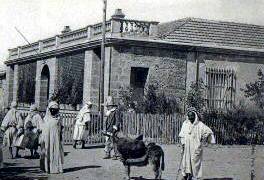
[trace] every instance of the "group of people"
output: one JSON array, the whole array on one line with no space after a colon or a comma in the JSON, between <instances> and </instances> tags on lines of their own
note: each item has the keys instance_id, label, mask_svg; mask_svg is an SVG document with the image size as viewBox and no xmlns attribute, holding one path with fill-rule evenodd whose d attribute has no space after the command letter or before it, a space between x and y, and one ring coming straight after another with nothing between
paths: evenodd
<instances>
[{"instance_id":1,"label":"group of people","mask_svg":"<svg viewBox=\"0 0 264 180\"><path fill-rule=\"evenodd\" d=\"M11 158L20 158L19 150L24 149L30 149L31 157L35 157L40 156L40 169L48 173L63 173L63 156L64 156L62 140L62 132L63 128L61 119L59 117L59 106L57 102L51 101L48 105L45 116L43 119L41 117L36 106L35 105L31 105L29 114L27 116L24 121L20 113L17 109L17 105L15 101L11 103L11 109L7 113L3 120L1 125L1 129L4 133L3 145L9 148L9 151ZM15 157L13 154L13 148L15 148ZM40 153L37 152L39 145L40 147Z\"/></svg>"},{"instance_id":2,"label":"group of people","mask_svg":"<svg viewBox=\"0 0 264 180\"><path fill-rule=\"evenodd\" d=\"M13 147L16 147L16 152L15 157L20 157L19 153L19 149L29 148L32 156L37 155L38 146L40 146L40 168L47 173L63 173L63 162L64 156L62 138L63 125L61 120L59 117L59 106L57 102L52 101L48 105L44 119L40 116L35 105L31 105L30 112L24 121L16 108L17 104L13 102L10 109L2 122L1 129L4 133L4 145L8 147L12 158L13 158ZM210 143L215 143L214 136L212 130L201 121L201 117L198 111L194 108L189 108L186 115L186 119L183 123L179 136L181 140L182 148L182 154L181 169L184 180L198 179L202 177L202 163L203 145ZM79 141L83 148L87 137L87 133L88 124L91 120L91 115L92 103L88 100L78 114L75 121L73 138L74 142L73 146L75 149ZM106 105L106 109L105 114L106 118L104 128L105 126L105 133L116 133L120 131L121 117L120 112L117 105L113 103L111 96ZM104 159L110 159L112 149L114 153L113 158L117 160L118 153L112 140L107 136L105 140L105 155Z\"/></svg>"}]
</instances>

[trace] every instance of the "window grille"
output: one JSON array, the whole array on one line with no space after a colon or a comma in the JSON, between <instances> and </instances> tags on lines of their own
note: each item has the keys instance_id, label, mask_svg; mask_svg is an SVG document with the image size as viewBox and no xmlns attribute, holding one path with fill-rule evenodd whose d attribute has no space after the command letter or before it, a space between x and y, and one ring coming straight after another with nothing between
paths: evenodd
<instances>
[{"instance_id":1,"label":"window grille","mask_svg":"<svg viewBox=\"0 0 264 180\"><path fill-rule=\"evenodd\" d=\"M235 99L235 89L236 91L235 83L236 79L234 70L229 69L211 68L206 68L206 94L205 96L207 108L211 110L226 110L231 108L234 103Z\"/></svg>"}]
</instances>

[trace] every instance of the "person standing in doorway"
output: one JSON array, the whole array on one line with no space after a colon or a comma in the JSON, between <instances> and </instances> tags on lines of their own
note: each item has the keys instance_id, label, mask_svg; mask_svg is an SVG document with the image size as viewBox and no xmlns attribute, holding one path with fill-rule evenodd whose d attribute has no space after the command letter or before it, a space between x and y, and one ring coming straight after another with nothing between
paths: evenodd
<instances>
[{"instance_id":1,"label":"person standing in doorway","mask_svg":"<svg viewBox=\"0 0 264 180\"><path fill-rule=\"evenodd\" d=\"M211 129L203 123L202 124L201 119L199 114L196 109L192 107L192 108L187 109L187 118L183 123L179 136L181 138L181 142L183 151L182 170L182 173L184 180L201 179L202 177L202 164L203 146L208 144L209 143L215 143L215 141L213 133Z\"/></svg>"},{"instance_id":2,"label":"person standing in doorway","mask_svg":"<svg viewBox=\"0 0 264 180\"><path fill-rule=\"evenodd\" d=\"M63 173L64 154L62 140L62 130L63 128L61 119L59 117L59 106L57 102L53 101L51 101L48 105L48 106L45 117L44 116L45 125L43 134L44 138L45 150L45 172L49 173L50 174L54 174Z\"/></svg>"},{"instance_id":3,"label":"person standing in doorway","mask_svg":"<svg viewBox=\"0 0 264 180\"><path fill-rule=\"evenodd\" d=\"M77 142L81 140L82 146L83 149L85 145L86 134L87 135L85 132L89 129L87 129L88 125L87 123L91 121L91 112L92 104L89 100L87 103L85 103L81 110L79 112L76 118L76 122L75 122L73 138L74 142L73 147L76 148Z\"/></svg>"},{"instance_id":4,"label":"person standing in doorway","mask_svg":"<svg viewBox=\"0 0 264 180\"><path fill-rule=\"evenodd\" d=\"M19 147L21 142L21 138L23 133L23 127L24 123L20 113L17 109L17 104L14 100L11 104L11 108L10 109L7 113L2 122L1 126L1 130L4 131L4 137L3 141L4 145L5 146L9 147L9 150L11 158L14 158L13 153L13 147L16 147L16 152L15 157L18 158L20 157L19 152Z\"/></svg>"},{"instance_id":5,"label":"person standing in doorway","mask_svg":"<svg viewBox=\"0 0 264 180\"><path fill-rule=\"evenodd\" d=\"M121 117L121 115L117 105L113 102L113 98L111 97L112 96L108 97L106 104L106 110L105 117L106 115L105 128L105 132L108 134L118 133L120 129ZM113 143L112 139L110 137L106 136L105 144L105 148L104 150L106 154L105 155L104 159L110 159L111 157L111 152L113 148L114 150L114 160L116 160L118 156L117 153L117 151L114 144Z\"/></svg>"}]
</instances>

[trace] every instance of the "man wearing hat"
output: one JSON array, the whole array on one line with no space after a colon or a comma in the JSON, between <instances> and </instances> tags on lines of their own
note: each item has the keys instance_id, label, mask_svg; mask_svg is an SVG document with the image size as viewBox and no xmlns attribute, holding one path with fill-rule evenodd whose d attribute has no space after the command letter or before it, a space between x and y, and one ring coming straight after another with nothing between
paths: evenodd
<instances>
[{"instance_id":1,"label":"man wearing hat","mask_svg":"<svg viewBox=\"0 0 264 180\"><path fill-rule=\"evenodd\" d=\"M207 145L209 143L215 143L215 141L212 130L202 122L200 121L201 117L198 112L195 108L192 107L187 109L187 117L185 121L184 121L180 132L179 135L181 142L183 150L182 165L182 174L185 180L194 179L198 179L202 178L202 153L203 145Z\"/></svg>"},{"instance_id":2,"label":"man wearing hat","mask_svg":"<svg viewBox=\"0 0 264 180\"><path fill-rule=\"evenodd\" d=\"M110 95L107 99L106 104L106 109L107 107L105 114L106 118L105 125L105 130L107 134L111 134L119 132L120 128L121 116L119 109L118 111L118 106L114 103L113 99ZM110 159L111 157L111 152L114 147L114 159L117 159L117 151L110 137L106 136L105 147L104 151L106 152L104 159Z\"/></svg>"},{"instance_id":3,"label":"man wearing hat","mask_svg":"<svg viewBox=\"0 0 264 180\"><path fill-rule=\"evenodd\" d=\"M77 115L75 124L73 138L74 142L73 147L76 148L77 142L80 141L81 141L82 145L82 148L84 148L86 136L87 122L91 121L91 113L92 103L89 101L84 104L84 105Z\"/></svg>"}]
</instances>

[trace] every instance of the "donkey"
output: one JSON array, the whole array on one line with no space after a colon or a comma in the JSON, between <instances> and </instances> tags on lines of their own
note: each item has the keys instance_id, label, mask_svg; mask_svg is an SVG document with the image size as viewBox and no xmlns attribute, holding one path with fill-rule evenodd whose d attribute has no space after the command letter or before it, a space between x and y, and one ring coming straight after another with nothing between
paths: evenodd
<instances>
[{"instance_id":1,"label":"donkey","mask_svg":"<svg viewBox=\"0 0 264 180\"><path fill-rule=\"evenodd\" d=\"M164 152L162 148L154 143L150 143L146 146L144 142L143 141L143 137L142 135L135 139L133 139L125 137L119 137L118 138L117 133L109 134L104 133L104 135L111 137L113 140L113 144L120 156L121 161L125 167L127 175L127 179L130 179L130 167L133 166L146 166L150 163L152 165L155 177L155 179L161 179L162 171L164 171L165 167L164 158Z\"/></svg>"}]
</instances>

